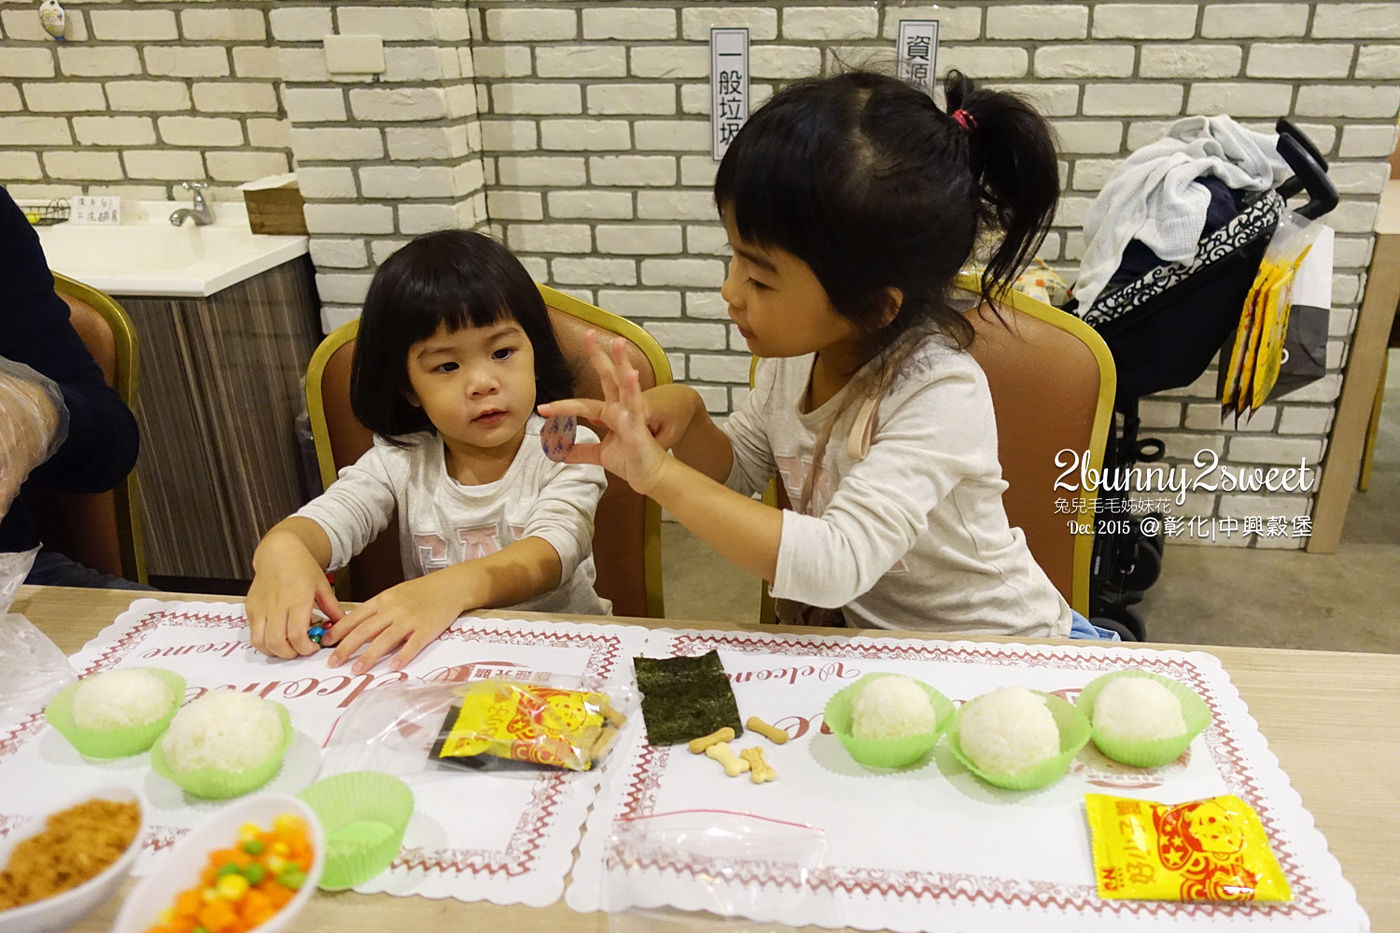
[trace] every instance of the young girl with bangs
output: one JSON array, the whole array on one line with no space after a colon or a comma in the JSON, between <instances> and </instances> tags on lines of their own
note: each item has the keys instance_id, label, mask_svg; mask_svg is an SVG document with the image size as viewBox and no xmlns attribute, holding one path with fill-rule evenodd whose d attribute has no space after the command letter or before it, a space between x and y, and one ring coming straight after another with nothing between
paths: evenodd
<instances>
[{"instance_id":1,"label":"young girl with bangs","mask_svg":"<svg viewBox=\"0 0 1400 933\"><path fill-rule=\"evenodd\" d=\"M320 496L267 532L254 555L255 576L246 601L252 644L265 653L289 659L318 650L309 633L315 607L331 620L321 644L336 646L327 663L336 668L364 646L353 670L362 673L396 648L391 668L400 669L465 611L507 606L524 610L607 615L611 604L595 595L592 544L594 511L607 482L602 468L553 462L544 456L535 404L566 398L574 392L572 375L556 340L545 304L530 275L504 246L479 233L451 229L420 236L381 264L368 290L353 355L350 398L355 417L375 434L374 446ZM386 527L396 511L405 581L342 613L324 571L343 567Z\"/></svg>"},{"instance_id":2,"label":"young girl with bangs","mask_svg":"<svg viewBox=\"0 0 1400 933\"><path fill-rule=\"evenodd\" d=\"M734 254L722 290L736 332L759 359L753 389L721 428L713 423L696 391L676 384L642 392L620 346L590 349L605 388L605 402L577 399L541 406L542 414L577 414L612 429L601 445L576 445L571 461L603 464L733 561L769 582L783 620L872 627L1059 637L1071 633L1072 611L1031 556L1021 530L1010 527L1004 510L994 411L985 376L967 351L974 333L961 312L1013 281L1044 237L1059 198L1057 159L1049 126L1016 96L981 89L955 71L945 81L946 111L926 93L888 76L856 72L790 84L757 111L737 135L718 168L714 196ZM997 236L976 297L961 303L953 281L985 234ZM751 499L776 474L793 506L780 512Z\"/></svg>"}]
</instances>

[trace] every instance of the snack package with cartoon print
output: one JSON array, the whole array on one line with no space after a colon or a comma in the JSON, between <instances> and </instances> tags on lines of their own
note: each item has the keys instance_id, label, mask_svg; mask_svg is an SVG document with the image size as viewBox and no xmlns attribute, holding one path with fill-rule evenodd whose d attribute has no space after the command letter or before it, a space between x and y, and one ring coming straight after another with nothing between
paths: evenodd
<instances>
[{"instance_id":1,"label":"snack package with cartoon print","mask_svg":"<svg viewBox=\"0 0 1400 933\"><path fill-rule=\"evenodd\" d=\"M485 680L463 686L459 703L450 708L431 753L440 759L467 758L483 755L575 770L587 770L606 754L626 716L612 707L607 696L597 692L574 690L502 680Z\"/></svg>"},{"instance_id":2,"label":"snack package with cartoon print","mask_svg":"<svg viewBox=\"0 0 1400 933\"><path fill-rule=\"evenodd\" d=\"M1106 899L1197 901L1291 901L1292 891L1273 853L1258 814L1238 796L1227 795L1172 805L1130 798L1086 794L1086 810L1091 831L1094 864L1099 896Z\"/></svg>"},{"instance_id":3,"label":"snack package with cartoon print","mask_svg":"<svg viewBox=\"0 0 1400 933\"><path fill-rule=\"evenodd\" d=\"M323 775L365 770L401 776L440 770L487 771L530 778L543 767L588 771L607 755L638 706L636 691L628 684L530 670L511 664L479 664L450 669L439 682L386 684L361 694L336 724L323 752Z\"/></svg>"}]
</instances>

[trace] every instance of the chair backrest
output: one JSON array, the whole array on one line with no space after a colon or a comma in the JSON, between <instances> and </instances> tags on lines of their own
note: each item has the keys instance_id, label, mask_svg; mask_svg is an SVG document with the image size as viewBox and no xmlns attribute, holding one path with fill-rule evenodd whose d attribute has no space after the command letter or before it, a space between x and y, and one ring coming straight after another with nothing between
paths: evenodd
<instances>
[{"instance_id":1,"label":"chair backrest","mask_svg":"<svg viewBox=\"0 0 1400 933\"><path fill-rule=\"evenodd\" d=\"M615 615L660 618L664 615L660 555L660 507L634 492L624 483L611 477L595 516L594 555L599 595L612 601ZM312 428L323 484L333 483L339 469L356 461L372 444L372 434L355 419L350 407L350 370L358 321L346 324L328 336L313 355L307 372L306 390ZM545 301L558 341L576 380L576 393L581 397L601 398L601 387L583 351L582 336L589 329L616 334L628 341L628 357L639 372L643 389L671 382L670 364L658 343L645 330L620 317L543 285L538 288ZM402 580L396 520L367 549L350 562L348 591L337 581L342 596L361 601Z\"/></svg>"},{"instance_id":2,"label":"chair backrest","mask_svg":"<svg viewBox=\"0 0 1400 933\"><path fill-rule=\"evenodd\" d=\"M134 469L113 491L96 494L61 494L44 491L34 492L34 510L44 544L90 568L141 583L147 583L137 474ZM101 369L108 384L114 388L128 407L134 407L138 381L138 341L129 316L110 296L54 272L55 290L69 306L72 326Z\"/></svg>"},{"instance_id":3,"label":"chair backrest","mask_svg":"<svg viewBox=\"0 0 1400 933\"><path fill-rule=\"evenodd\" d=\"M1077 318L1015 291L1005 291L997 299L1000 318L980 308L966 314L977 333L970 351L987 376L996 414L1000 463L1008 487L1002 498L1011 525L1022 528L1033 556L1072 607L1087 616L1093 534L1074 534L1069 521L1094 527L1093 493L1055 489L1056 480L1068 465L1066 450L1095 470L1101 469L1112 418L1117 376L1112 357L1099 333ZM1084 499L1085 509L1069 513L1055 506L1059 499ZM975 276L960 276L958 285L970 291L979 290Z\"/></svg>"}]
</instances>

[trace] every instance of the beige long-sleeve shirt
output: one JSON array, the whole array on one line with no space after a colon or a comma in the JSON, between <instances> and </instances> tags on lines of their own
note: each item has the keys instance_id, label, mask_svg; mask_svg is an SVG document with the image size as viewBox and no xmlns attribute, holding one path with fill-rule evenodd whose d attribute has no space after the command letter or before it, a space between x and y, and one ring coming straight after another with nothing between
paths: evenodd
<instances>
[{"instance_id":1,"label":"beige long-sleeve shirt","mask_svg":"<svg viewBox=\"0 0 1400 933\"><path fill-rule=\"evenodd\" d=\"M540 537L557 551L562 569L560 586L509 608L531 611L606 615L612 611L610 602L599 597L594 590L595 570L591 551L595 510L608 481L601 466L559 464L544 457L539 436L543 418L531 415L521 447L501 480L472 487L460 484L448 474L441 440L433 433L412 434L405 449L379 441L354 464L343 469L331 487L296 513L320 524L332 542L331 570L343 567L387 526L397 506L401 558L405 579L413 579L437 569L494 553L525 537ZM593 433L580 425L579 442L597 441Z\"/></svg>"},{"instance_id":2,"label":"beige long-sleeve shirt","mask_svg":"<svg viewBox=\"0 0 1400 933\"><path fill-rule=\"evenodd\" d=\"M821 426L839 410L805 514L785 512L772 595L817 606L842 608L849 623L879 628L1031 636L1066 636L1071 626L1071 609L1030 554L1022 530L1009 526L1000 496L1006 487L997 456L997 432L991 396L983 372L971 356L929 337L912 353L881 399L869 454L859 461L849 456L847 441L860 401L845 402L858 379L812 413L800 410L815 356L761 360L752 391L723 427L734 446L734 464L726 485L747 495L762 490L775 472L797 506Z\"/></svg>"}]
</instances>

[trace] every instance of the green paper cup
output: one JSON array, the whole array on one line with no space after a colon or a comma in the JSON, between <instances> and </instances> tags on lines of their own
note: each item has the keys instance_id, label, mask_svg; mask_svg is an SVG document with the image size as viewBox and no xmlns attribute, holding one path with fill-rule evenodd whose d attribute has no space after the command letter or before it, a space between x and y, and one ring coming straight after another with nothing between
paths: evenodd
<instances>
[{"instance_id":1,"label":"green paper cup","mask_svg":"<svg viewBox=\"0 0 1400 933\"><path fill-rule=\"evenodd\" d=\"M105 729L87 729L77 726L73 719L74 698L82 682L67 687L51 700L45 710L45 719L85 758L104 760L128 757L148 750L165 731L183 702L186 685L184 678L173 672L158 668L140 668L158 677L172 690L172 700L169 711L158 720L141 726Z\"/></svg>"},{"instance_id":2,"label":"green paper cup","mask_svg":"<svg viewBox=\"0 0 1400 933\"><path fill-rule=\"evenodd\" d=\"M1085 686L1077 699L1077 705L1089 720L1094 743L1106 757L1134 767L1153 768L1165 766L1178 759L1197 735L1210 725L1213 717L1205 701L1191 688L1171 678L1140 670L1123 670L1102 675ZM1103 735L1092 727L1094 704L1099 694L1109 681L1121 677L1136 677L1154 680L1168 689L1180 701L1187 731L1180 735L1159 740L1141 741L1114 739Z\"/></svg>"},{"instance_id":3,"label":"green paper cup","mask_svg":"<svg viewBox=\"0 0 1400 933\"><path fill-rule=\"evenodd\" d=\"M985 771L972 762L963 751L960 740L960 727L964 711L980 700L975 699L958 708L947 731L951 751L957 759L975 775L991 785L1009 790L1024 791L1045 787L1057 780L1067 771L1070 763L1090 738L1090 728L1087 718L1077 707L1062 698L1037 691L1033 691L1044 698L1059 730L1061 753L1019 773L1004 774Z\"/></svg>"},{"instance_id":4,"label":"green paper cup","mask_svg":"<svg viewBox=\"0 0 1400 933\"><path fill-rule=\"evenodd\" d=\"M851 733L855 701L860 693L871 680L892 675L887 673L868 674L839 691L829 700L824 713L824 721L856 761L867 766L887 768L903 767L918 761L936 745L942 728L948 723L953 707L951 701L927 684L915 681L926 692L933 707L936 725L933 731L914 735L888 738L868 738L856 737Z\"/></svg>"},{"instance_id":5,"label":"green paper cup","mask_svg":"<svg viewBox=\"0 0 1400 933\"><path fill-rule=\"evenodd\" d=\"M316 814L323 827L326 843L325 867L318 886L327 891L347 889L369 880L388 868L400 850L404 833L414 809L414 797L407 784L397 777L375 772L347 772L316 782L298 795Z\"/></svg>"},{"instance_id":6,"label":"green paper cup","mask_svg":"<svg viewBox=\"0 0 1400 933\"><path fill-rule=\"evenodd\" d=\"M174 782L189 794L205 799L225 799L245 795L263 786L276 775L281 766L284 755L294 735L288 712L282 704L274 702L282 724L282 741L278 749L264 761L247 769L237 771L214 768L202 768L176 774L170 766L160 741L151 746L151 766L156 773Z\"/></svg>"}]
</instances>

